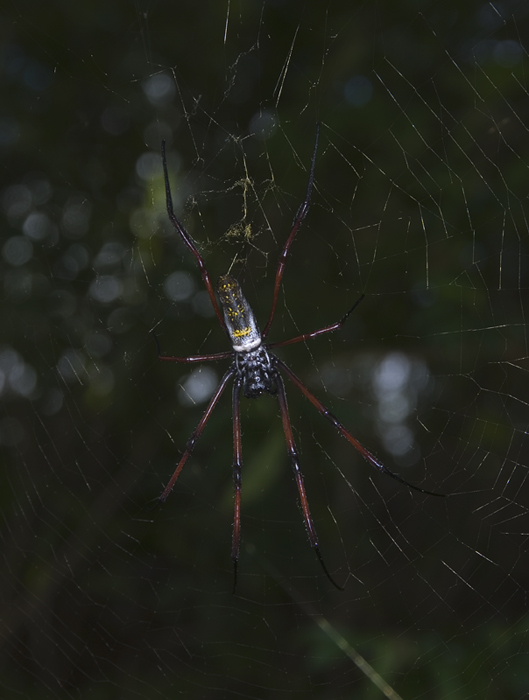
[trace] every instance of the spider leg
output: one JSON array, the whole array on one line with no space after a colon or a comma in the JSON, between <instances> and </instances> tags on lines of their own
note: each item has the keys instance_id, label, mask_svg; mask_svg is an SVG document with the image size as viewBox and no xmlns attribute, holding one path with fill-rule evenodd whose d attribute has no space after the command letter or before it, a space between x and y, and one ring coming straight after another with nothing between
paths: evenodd
<instances>
[{"instance_id":1,"label":"spider leg","mask_svg":"<svg viewBox=\"0 0 529 700\"><path fill-rule=\"evenodd\" d=\"M320 123L317 122L315 142L312 158L307 189L304 200L298 210L294 219L291 231L280 256L276 273L271 311L269 317L262 334L263 340L267 336L274 317L278 299L279 291L286 261L291 245L299 229L309 210L313 186L315 165L320 131Z\"/></svg>"},{"instance_id":2,"label":"spider leg","mask_svg":"<svg viewBox=\"0 0 529 700\"><path fill-rule=\"evenodd\" d=\"M160 343L153 329L151 333L155 342L157 350L158 359L164 361L170 361L182 363L191 363L209 361L215 361L232 357L233 353L232 351L225 351L227 352L191 356L185 357L173 356L169 356L162 354Z\"/></svg>"},{"instance_id":3,"label":"spider leg","mask_svg":"<svg viewBox=\"0 0 529 700\"><path fill-rule=\"evenodd\" d=\"M277 387L277 395L279 402L282 418L283 428L298 490L305 524L310 543L316 554L326 576L335 587L340 590L345 590L337 584L331 576L324 562L320 552L318 538L312 517L310 511L302 474L300 468L297 450L293 436L288 410L284 383L278 372L276 377Z\"/></svg>"},{"instance_id":4,"label":"spider leg","mask_svg":"<svg viewBox=\"0 0 529 700\"><path fill-rule=\"evenodd\" d=\"M231 367L224 375L210 401L200 421L187 442L185 450L175 470L159 499L162 503L166 501L181 471L192 452L197 441L200 437L213 411L226 387L227 383L235 375L235 370Z\"/></svg>"},{"instance_id":5,"label":"spider leg","mask_svg":"<svg viewBox=\"0 0 529 700\"><path fill-rule=\"evenodd\" d=\"M364 458L368 462L378 470L410 488L425 494L441 497L445 497L447 494L426 490L408 482L397 474L391 471L386 467L370 452L358 441L352 436L349 432L337 419L310 391L283 361L276 357L276 361L281 368L309 401L314 405L321 415L328 419L331 423L353 446Z\"/></svg>"},{"instance_id":6,"label":"spider leg","mask_svg":"<svg viewBox=\"0 0 529 700\"><path fill-rule=\"evenodd\" d=\"M241 513L241 481L242 459L242 444L240 414L240 396L241 382L238 378L233 385L232 401L233 411L233 431L234 451L233 470L234 492L234 517L232 539L232 549L231 556L234 568L233 593L235 592L237 581L238 562L240 549Z\"/></svg>"},{"instance_id":7,"label":"spider leg","mask_svg":"<svg viewBox=\"0 0 529 700\"><path fill-rule=\"evenodd\" d=\"M185 244L195 257L204 283L206 287L216 315L223 329L227 330L223 316L220 311L215 295L213 287L203 259L184 226L179 220L174 213L166 158L165 145L165 140L163 140L161 148L166 194L166 205L168 216L173 226Z\"/></svg>"},{"instance_id":8,"label":"spider leg","mask_svg":"<svg viewBox=\"0 0 529 700\"><path fill-rule=\"evenodd\" d=\"M283 341L276 342L268 344L269 348L288 345L308 340L324 334L338 330L344 325L350 315L360 303L364 299L365 295L363 293L359 298L343 317L340 321L312 332L305 334Z\"/></svg>"}]
</instances>

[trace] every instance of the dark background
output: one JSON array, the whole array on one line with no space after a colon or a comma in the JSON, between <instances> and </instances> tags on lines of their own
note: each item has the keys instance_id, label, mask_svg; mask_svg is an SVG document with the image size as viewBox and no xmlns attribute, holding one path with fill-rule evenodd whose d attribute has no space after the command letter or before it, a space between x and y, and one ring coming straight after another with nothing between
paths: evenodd
<instances>
[{"instance_id":1,"label":"dark background","mask_svg":"<svg viewBox=\"0 0 529 700\"><path fill-rule=\"evenodd\" d=\"M528 363L526 324L528 151L527 4L344 2L21 2L4 4L0 17L0 211L2 230L2 299L0 314L2 575L1 694L3 698L112 697L379 698L383 693L355 664L354 649L404 698L522 698L527 691ZM154 327L166 353L180 355L223 351L229 346L204 296L196 264L167 222L159 147L167 139L175 207L203 254L213 280L230 269L238 278L263 326L269 311L277 258L305 191L317 120L322 122L312 209L290 253L271 342L333 323L363 292L367 295L341 332L280 351L297 374L390 469L424 488L452 495L444 499L418 494L373 471L292 386L287 386L291 416L325 562L346 591L331 588L306 540L274 397L243 403L243 541L237 594L231 595L232 446L229 392L224 396L164 508L155 504L205 406L183 401L180 387L194 368L158 362L150 331ZM390 389L377 396L372 383L387 359L414 370L404 392L409 450L399 450L401 436L379 411ZM186 302L167 298L165 280L177 270L188 272L197 287ZM227 363L210 365L219 378Z\"/></svg>"}]
</instances>

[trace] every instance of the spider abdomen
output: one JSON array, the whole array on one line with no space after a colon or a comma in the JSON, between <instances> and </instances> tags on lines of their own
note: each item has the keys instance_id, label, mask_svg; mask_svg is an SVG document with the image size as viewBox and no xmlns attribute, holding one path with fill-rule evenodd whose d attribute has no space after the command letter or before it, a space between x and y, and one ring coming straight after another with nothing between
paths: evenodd
<instances>
[{"instance_id":1,"label":"spider abdomen","mask_svg":"<svg viewBox=\"0 0 529 700\"><path fill-rule=\"evenodd\" d=\"M276 379L277 370L273 363L273 358L265 347L261 346L255 350L237 353L235 360L235 365L238 377L241 382L244 394L246 398L255 398L264 393L276 394L277 390Z\"/></svg>"},{"instance_id":2,"label":"spider abdomen","mask_svg":"<svg viewBox=\"0 0 529 700\"><path fill-rule=\"evenodd\" d=\"M261 343L261 335L252 310L242 291L238 282L231 275L224 275L219 278L217 289L224 315L225 323L235 352L245 353L258 348Z\"/></svg>"}]
</instances>

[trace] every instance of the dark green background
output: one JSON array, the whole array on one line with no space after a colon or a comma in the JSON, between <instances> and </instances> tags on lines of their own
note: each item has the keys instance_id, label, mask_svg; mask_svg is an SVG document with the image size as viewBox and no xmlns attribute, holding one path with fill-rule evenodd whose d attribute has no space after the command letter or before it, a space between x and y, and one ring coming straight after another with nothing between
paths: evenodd
<instances>
[{"instance_id":1,"label":"dark green background","mask_svg":"<svg viewBox=\"0 0 529 700\"><path fill-rule=\"evenodd\" d=\"M529 105L526 52L510 62L500 51L514 41L525 47L528 27L526 3L467 3L235 2L217 2L28 2L6 3L0 15L1 239L20 235L28 212L43 211L50 220L50 234L33 244L33 256L22 266L2 258L1 343L36 371L37 387L28 398L4 390L0 426L2 535L0 695L4 698L115 697L382 698L324 626L324 618L403 698L522 698L527 691L528 371L526 326ZM454 496L440 500L409 491L374 470L288 385L291 415L325 561L346 591L331 589L306 541L274 398L244 403L243 543L237 596L231 595L232 451L229 394L224 397L165 507L153 507L203 409L179 404L175 390L188 368L158 362L149 330L155 326L165 352L183 355L224 350L228 344L216 321L166 299L162 283L175 268L188 271L201 283L193 259L166 223L159 146L166 137L176 209L199 246L214 280L231 266L263 325L270 307L276 261L305 188L317 121L322 121L313 206L289 258L271 342L334 322L363 291L367 296L341 333L282 350L281 355L358 438L405 479ZM408 423L423 456L411 465L394 460L381 443L370 379L379 359L396 350L426 363L433 379ZM6 215L13 185L32 191L42 180L50 184L49 198L18 214ZM356 108L343 97L346 84L358 74L372 81L372 100ZM93 298L93 283L106 274L120 280L123 294L108 304ZM157 73L170 77L174 93L156 105L148 100L144 88ZM86 229L72 233L64 218L72 205L91 210ZM249 125L258 114L272 114L275 127L265 138ZM135 172L139 157L152 153L153 178L143 181Z\"/></svg>"}]
</instances>

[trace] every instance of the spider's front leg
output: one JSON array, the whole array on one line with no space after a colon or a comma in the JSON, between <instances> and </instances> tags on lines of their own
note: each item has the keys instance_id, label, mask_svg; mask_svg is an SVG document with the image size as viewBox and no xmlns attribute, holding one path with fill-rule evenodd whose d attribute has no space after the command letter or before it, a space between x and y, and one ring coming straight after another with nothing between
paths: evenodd
<instances>
[{"instance_id":1,"label":"spider's front leg","mask_svg":"<svg viewBox=\"0 0 529 700\"><path fill-rule=\"evenodd\" d=\"M325 405L314 396L314 395L281 359L276 358L276 362L303 394L313 405L323 417L325 417L354 448L361 454L364 459L382 473L394 479L407 487L424 494L440 497L444 497L448 494L426 490L407 481L395 473L391 471L357 440L351 434L338 420Z\"/></svg>"},{"instance_id":2,"label":"spider's front leg","mask_svg":"<svg viewBox=\"0 0 529 700\"><path fill-rule=\"evenodd\" d=\"M315 552L324 572L331 583L338 589L344 591L343 587L337 584L331 576L324 562L320 552L318 538L312 517L310 511L303 478L300 467L296 445L293 437L291 424L289 416L284 383L281 376L278 372L276 377L277 391L277 396L279 401L283 424L283 428L299 495L306 528L310 543Z\"/></svg>"},{"instance_id":3,"label":"spider's front leg","mask_svg":"<svg viewBox=\"0 0 529 700\"><path fill-rule=\"evenodd\" d=\"M171 478L159 498L160 502L165 502L174 486L177 479L181 471L191 454L221 396L225 389L227 384L234 374L235 370L232 366L224 375L209 403L199 423L190 437L187 442L185 450Z\"/></svg>"},{"instance_id":4,"label":"spider's front leg","mask_svg":"<svg viewBox=\"0 0 529 700\"><path fill-rule=\"evenodd\" d=\"M242 381L238 377L234 382L232 395L233 417L233 435L234 449L233 470L234 492L234 515L232 539L232 549L231 556L234 567L233 593L235 593L237 581L237 575L240 546L241 516L241 493L242 471L242 441L240 415L240 397Z\"/></svg>"}]
</instances>

